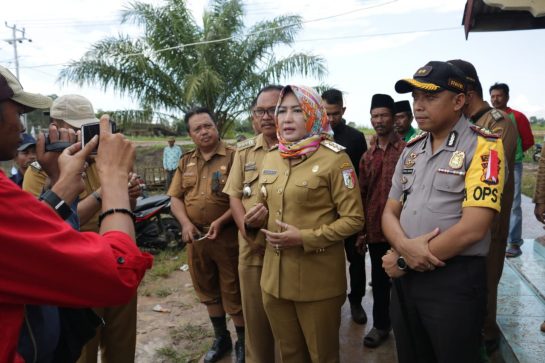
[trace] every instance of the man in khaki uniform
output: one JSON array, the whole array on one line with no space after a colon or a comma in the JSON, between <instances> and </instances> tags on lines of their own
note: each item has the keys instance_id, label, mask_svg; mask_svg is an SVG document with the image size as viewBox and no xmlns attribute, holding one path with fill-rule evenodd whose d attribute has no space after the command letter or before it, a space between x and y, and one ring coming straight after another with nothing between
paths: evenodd
<instances>
[{"instance_id":1,"label":"man in khaki uniform","mask_svg":"<svg viewBox=\"0 0 545 363\"><path fill-rule=\"evenodd\" d=\"M235 150L227 145L219 139L219 134L210 111L205 108L196 108L186 113L184 119L190 135L197 148L184 155L181 159L168 192L171 197L173 213L182 226L182 238L188 245L188 255L190 271L195 290L201 302L206 305L214 330L216 339L204 359L206 363L215 362L232 349L232 342L226 326L226 312L232 317L238 337L235 347L237 362L244 362L244 322L240 298L238 275L238 254L237 229L232 219L228 195L222 192L233 161Z\"/></svg>"},{"instance_id":2,"label":"man in khaki uniform","mask_svg":"<svg viewBox=\"0 0 545 363\"><path fill-rule=\"evenodd\" d=\"M398 93L412 92L415 116L421 130L426 131L409 142L401 155L392 180L392 186L382 220L383 230L394 250L383 257L385 271L394 279L395 287L392 294L391 316L396 340L399 362L479 362L486 300L486 258L490 242L490 227L500 207L506 171L503 146L499 136L471 124L461 112L465 104L466 82L464 72L449 63L432 61L417 70L413 77L397 81L395 88Z\"/></svg>"},{"instance_id":3,"label":"man in khaki uniform","mask_svg":"<svg viewBox=\"0 0 545 363\"><path fill-rule=\"evenodd\" d=\"M84 346L78 363L97 363L99 346L101 351L101 361L105 363L129 363L134 361L136 342L137 304L137 294L127 305L108 307L94 308L95 312L105 320L105 326L97 330L95 337ZM58 128L71 128L78 131L84 123L99 122L95 117L93 107L89 100L82 96L76 95L64 95L55 100L50 110L51 123L55 124ZM101 207L101 189L96 166L93 160L88 160L89 166L85 171L84 180L85 189L79 196L77 211L81 231L89 231L98 232L98 217ZM36 161L26 172L23 184L23 189L37 196L41 195L43 187L47 184L47 175ZM135 204L135 200L141 193L138 183L131 179L129 192L133 208Z\"/></svg>"},{"instance_id":4,"label":"man in khaki uniform","mask_svg":"<svg viewBox=\"0 0 545 363\"><path fill-rule=\"evenodd\" d=\"M536 179L536 183L533 201L535 205L534 213L537 220L545 225L545 148L542 148L541 157L539 161L538 170ZM541 322L540 330L545 333L545 321Z\"/></svg>"},{"instance_id":5,"label":"man in khaki uniform","mask_svg":"<svg viewBox=\"0 0 545 363\"><path fill-rule=\"evenodd\" d=\"M234 219L239 229L238 239L239 243L239 275L246 332L250 332L245 337L247 363L275 363L274 346L274 340L269 322L263 307L260 283L263 262L264 246L265 242L263 233L258 233L258 239L251 244L246 239L246 229L250 222L245 216L258 202L259 191L258 184L258 179L264 157L277 143L276 128L274 118L274 112L282 86L267 86L258 93L255 105L252 111L253 123L261 133L254 138L238 143L234 161L225 187L224 192L230 195L230 204Z\"/></svg>"},{"instance_id":6,"label":"man in khaki uniform","mask_svg":"<svg viewBox=\"0 0 545 363\"><path fill-rule=\"evenodd\" d=\"M487 102L483 100L483 90L475 68L471 63L458 59L447 61L462 70L466 76L467 85L466 104L462 112L476 125L489 130L501 136L505 154L505 160L507 168L506 178L501 203L501 211L496 217L491 228L491 243L486 262L487 268L487 310L484 328L484 336L486 348L488 355L499 347L500 331L496 321L497 299L497 289L502 274L505 257L505 252L509 230L509 223L514 191L514 176L513 172L518 135L517 128L505 113L489 106Z\"/></svg>"}]
</instances>

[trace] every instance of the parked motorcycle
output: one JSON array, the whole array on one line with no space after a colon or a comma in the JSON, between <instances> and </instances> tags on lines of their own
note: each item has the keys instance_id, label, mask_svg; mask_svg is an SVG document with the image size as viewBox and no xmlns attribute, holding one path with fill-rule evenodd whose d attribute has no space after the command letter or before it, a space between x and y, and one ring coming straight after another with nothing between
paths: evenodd
<instances>
[{"instance_id":1,"label":"parked motorcycle","mask_svg":"<svg viewBox=\"0 0 545 363\"><path fill-rule=\"evenodd\" d=\"M534 161L536 162L540 160L542 151L542 144L536 143L534 146L533 154L532 156Z\"/></svg>"},{"instance_id":2,"label":"parked motorcycle","mask_svg":"<svg viewBox=\"0 0 545 363\"><path fill-rule=\"evenodd\" d=\"M178 221L172 215L170 209L171 203L169 195L155 195L150 197L138 198L134 212L136 216L135 228L137 245L143 250L152 253L157 253L162 250L171 249L183 249L186 244L182 242L181 235L181 227Z\"/></svg>"}]
</instances>

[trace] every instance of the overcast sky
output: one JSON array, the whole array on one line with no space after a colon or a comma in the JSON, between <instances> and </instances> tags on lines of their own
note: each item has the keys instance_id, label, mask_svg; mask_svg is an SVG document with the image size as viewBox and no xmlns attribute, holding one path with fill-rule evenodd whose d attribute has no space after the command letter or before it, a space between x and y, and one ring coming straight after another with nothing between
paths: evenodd
<instances>
[{"instance_id":1,"label":"overcast sky","mask_svg":"<svg viewBox=\"0 0 545 363\"><path fill-rule=\"evenodd\" d=\"M510 106L530 116L545 117L544 75L545 51L543 44L545 30L505 32L470 33L466 42L461 23L465 0L296 0L245 0L248 24L283 14L300 14L306 22L292 49L286 48L276 50L279 55L302 51L325 57L329 73L323 82L345 91L346 119L369 127L369 104L374 93L388 93L396 100L409 99L408 95L395 94L394 85L398 79L412 76L416 69L431 60L466 59L476 66L488 100L488 87L495 82L506 82L511 88ZM48 94L78 93L90 98L96 109L126 109L139 106L133 100L96 87L80 88L72 84L59 84L56 80L61 67L71 60L79 59L93 43L107 36L122 33L137 35L139 29L120 24L120 12L129 2L121 0L23 0L3 4L0 19L25 30L25 36L33 40L18 44L20 80L26 90ZM13 47L3 40L12 37L11 30L0 23L0 63L15 72ZM196 18L200 19L207 0L188 0ZM315 85L319 81L311 79L288 79L286 83ZM161 4L159 0L143 0L150 3Z\"/></svg>"}]
</instances>

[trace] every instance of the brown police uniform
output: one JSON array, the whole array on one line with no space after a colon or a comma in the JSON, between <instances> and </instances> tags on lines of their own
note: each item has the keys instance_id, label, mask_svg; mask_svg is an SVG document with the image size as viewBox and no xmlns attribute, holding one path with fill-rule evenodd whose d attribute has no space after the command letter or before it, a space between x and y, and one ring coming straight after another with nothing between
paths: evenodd
<instances>
[{"instance_id":1,"label":"brown police uniform","mask_svg":"<svg viewBox=\"0 0 545 363\"><path fill-rule=\"evenodd\" d=\"M127 363L134 362L136 343L137 305L137 294L128 304L112 307L92 308L96 313L103 318L106 324L104 328L99 328L95 337L84 346L78 363L97 363L99 346L101 351L101 361L105 363ZM40 195L47 179L47 175L36 162L29 168L25 174L23 189L30 192L36 196ZM100 187L100 183L95 163L91 163L85 172L84 179L85 190L78 196L81 201ZM80 227L80 231L87 231L98 232L98 211L89 221Z\"/></svg>"},{"instance_id":2,"label":"brown police uniform","mask_svg":"<svg viewBox=\"0 0 545 363\"><path fill-rule=\"evenodd\" d=\"M363 211L358 183L353 166L343 147L330 141L323 141L321 146L313 153L298 159L283 159L278 152L269 152L265 157L259 179L259 197L268 206L269 214L267 228L276 233L279 229L275 219L297 227L301 233L303 245L277 251L267 244L265 254L261 284L264 304L283 363L326 362L339 362L339 341L340 309L346 297L346 271L343 239L361 230L363 226Z\"/></svg>"},{"instance_id":3,"label":"brown police uniform","mask_svg":"<svg viewBox=\"0 0 545 363\"><path fill-rule=\"evenodd\" d=\"M232 165L235 150L220 140L214 155L206 160L197 149L185 154L181 159L170 187L168 191L168 195L179 198L184 204L188 216L192 223L201 231L205 230L215 220L224 214L229 208L229 196L222 192ZM222 303L225 311L231 315L238 315L242 312L238 275L238 254L237 229L235 223L231 222L223 226L219 235L215 240L206 239L188 244L188 257L191 276L195 290L201 302L205 304Z\"/></svg>"},{"instance_id":4,"label":"brown police uniform","mask_svg":"<svg viewBox=\"0 0 545 363\"><path fill-rule=\"evenodd\" d=\"M514 189L514 175L513 171L517 144L518 132L517 128L507 115L500 110L489 107L487 103L487 107L472 115L471 119L476 125L487 129L501 136L505 154L505 161L508 173L505 182L501 204L501 212L496 216L491 228L491 240L489 252L486 259L487 271L487 310L484 327L484 336L485 340L499 339L500 333L496 320L497 300L497 289L502 274L505 257L505 253L509 229L509 225Z\"/></svg>"},{"instance_id":5,"label":"brown police uniform","mask_svg":"<svg viewBox=\"0 0 545 363\"><path fill-rule=\"evenodd\" d=\"M247 363L274 363L275 359L274 352L274 339L270 325L263 306L260 283L263 261L262 254L252 249L240 231L238 235L239 247L239 258L238 267L245 326L245 358ZM240 199L246 211L250 209L258 203L259 189L258 179L264 157L269 150L261 134L253 138L237 143L237 151L225 186L224 191L232 197ZM263 233L258 233L254 244L265 244Z\"/></svg>"},{"instance_id":6,"label":"brown police uniform","mask_svg":"<svg viewBox=\"0 0 545 363\"><path fill-rule=\"evenodd\" d=\"M431 232L435 228L445 231L460 221L463 207L483 207L499 211L503 190L505 166L502 143L498 136L470 124L463 116L452 129L444 145L432 153L431 134L423 133L408 143L399 160L393 178L389 198L404 202L400 217L401 227L409 239ZM485 257L488 252L490 237L489 232L486 237L468 247L458 255L446 261L446 266L427 272L410 271L396 281L396 287L392 293L391 315L400 362L432 361L443 362L478 362L479 352L486 300L486 276Z\"/></svg>"}]
</instances>

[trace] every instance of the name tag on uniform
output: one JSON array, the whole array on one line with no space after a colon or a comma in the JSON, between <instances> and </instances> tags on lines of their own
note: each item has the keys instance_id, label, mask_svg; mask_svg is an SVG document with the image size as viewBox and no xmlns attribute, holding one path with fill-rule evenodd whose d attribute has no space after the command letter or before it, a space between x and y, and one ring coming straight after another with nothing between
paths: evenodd
<instances>
[{"instance_id":1,"label":"name tag on uniform","mask_svg":"<svg viewBox=\"0 0 545 363\"><path fill-rule=\"evenodd\" d=\"M244 169L244 171L252 171L257 170L257 168L255 162L251 163L249 163L245 164Z\"/></svg>"},{"instance_id":2,"label":"name tag on uniform","mask_svg":"<svg viewBox=\"0 0 545 363\"><path fill-rule=\"evenodd\" d=\"M402 174L407 175L412 175L414 173L414 169L410 168L403 168L402 173Z\"/></svg>"},{"instance_id":3,"label":"name tag on uniform","mask_svg":"<svg viewBox=\"0 0 545 363\"><path fill-rule=\"evenodd\" d=\"M277 171L276 170L264 169L263 172L264 175L276 175L277 173Z\"/></svg>"}]
</instances>

